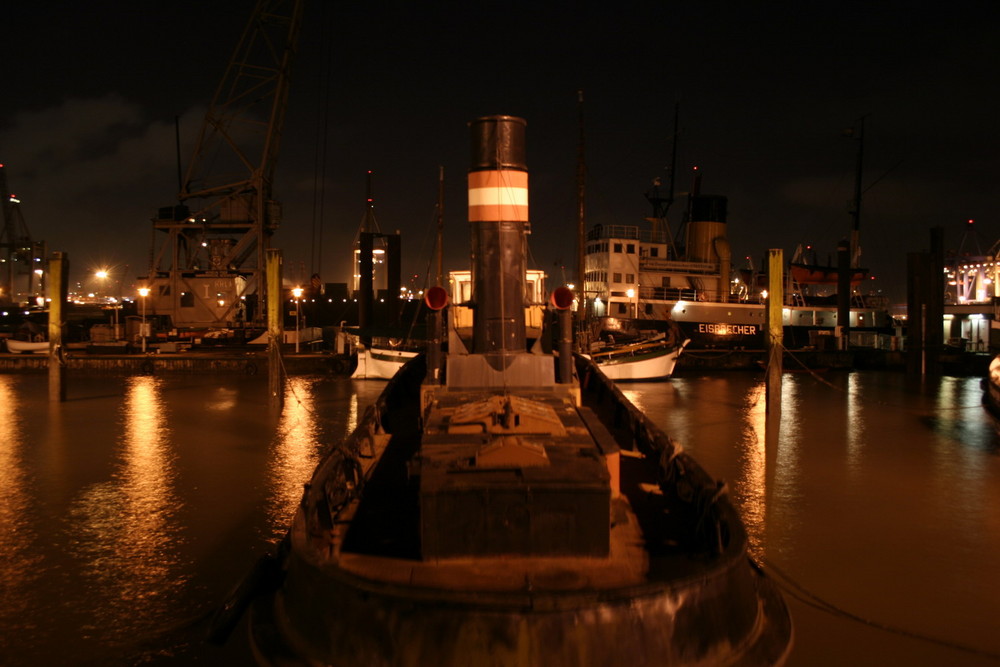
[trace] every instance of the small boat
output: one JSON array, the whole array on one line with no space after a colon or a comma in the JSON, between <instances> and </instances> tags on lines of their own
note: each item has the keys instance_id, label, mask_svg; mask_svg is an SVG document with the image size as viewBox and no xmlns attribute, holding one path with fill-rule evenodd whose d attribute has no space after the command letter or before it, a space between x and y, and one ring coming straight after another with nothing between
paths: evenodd
<instances>
[{"instance_id":1,"label":"small boat","mask_svg":"<svg viewBox=\"0 0 1000 667\"><path fill-rule=\"evenodd\" d=\"M665 334L660 333L652 337L636 342L602 345L588 355L609 379L617 381L654 381L667 380L672 376L677 360L690 340L685 339L679 343L666 338Z\"/></svg>"},{"instance_id":2,"label":"small boat","mask_svg":"<svg viewBox=\"0 0 1000 667\"><path fill-rule=\"evenodd\" d=\"M382 346L365 347L359 344L357 348L357 365L350 377L357 379L374 379L389 380L397 373L404 364L420 354L420 352L415 350Z\"/></svg>"},{"instance_id":3,"label":"small boat","mask_svg":"<svg viewBox=\"0 0 1000 667\"><path fill-rule=\"evenodd\" d=\"M475 332L470 349L441 348L441 287L431 287L424 303L433 310L427 354L410 359L395 375L346 441L328 450L306 486L289 531L275 555L254 572L258 595L239 594L254 598L249 629L254 653L260 664L467 665L773 665L785 662L792 643L791 617L775 584L748 559L746 531L724 488L634 406L590 359L572 355L572 292L564 286L553 291L551 305L559 322L558 354L528 347L523 302L505 296L524 295L527 182L523 148L524 120L497 115L472 121L474 166L470 172L469 216L475 240Z\"/></svg>"},{"instance_id":4,"label":"small boat","mask_svg":"<svg viewBox=\"0 0 1000 667\"><path fill-rule=\"evenodd\" d=\"M50 347L48 341L26 341L9 338L6 339L7 351L12 354L48 354Z\"/></svg>"}]
</instances>

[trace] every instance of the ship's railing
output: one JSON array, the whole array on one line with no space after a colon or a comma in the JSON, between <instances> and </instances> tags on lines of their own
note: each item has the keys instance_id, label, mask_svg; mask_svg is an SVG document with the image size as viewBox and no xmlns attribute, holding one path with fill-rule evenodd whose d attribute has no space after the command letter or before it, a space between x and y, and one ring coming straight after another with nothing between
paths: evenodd
<instances>
[{"instance_id":1,"label":"ship's railing","mask_svg":"<svg viewBox=\"0 0 1000 667\"><path fill-rule=\"evenodd\" d=\"M742 301L737 297L714 290L707 290L688 288L662 287L651 286L639 286L639 300L646 300L709 302L724 302L737 303Z\"/></svg>"},{"instance_id":2,"label":"ship's railing","mask_svg":"<svg viewBox=\"0 0 1000 667\"><path fill-rule=\"evenodd\" d=\"M640 229L638 226L626 225L596 225L587 233L587 240L612 239L632 239L650 243L667 243L668 239L665 231L656 231Z\"/></svg>"},{"instance_id":3,"label":"ship's railing","mask_svg":"<svg viewBox=\"0 0 1000 667\"><path fill-rule=\"evenodd\" d=\"M585 409L592 409L604 426L615 435L620 446L637 451L658 462L657 479L661 491L675 503L675 510L688 518L687 524L692 528L691 544L714 554L743 554L746 548L747 534L728 495L728 489L723 482L714 480L705 470L647 416L627 399L620 388L603 374L593 360L576 355L575 362Z\"/></svg>"},{"instance_id":4,"label":"ship's railing","mask_svg":"<svg viewBox=\"0 0 1000 667\"><path fill-rule=\"evenodd\" d=\"M719 274L721 265L717 262L700 262L669 260L661 258L640 257L639 266L640 270L649 271L658 271L674 273L699 274Z\"/></svg>"}]
</instances>

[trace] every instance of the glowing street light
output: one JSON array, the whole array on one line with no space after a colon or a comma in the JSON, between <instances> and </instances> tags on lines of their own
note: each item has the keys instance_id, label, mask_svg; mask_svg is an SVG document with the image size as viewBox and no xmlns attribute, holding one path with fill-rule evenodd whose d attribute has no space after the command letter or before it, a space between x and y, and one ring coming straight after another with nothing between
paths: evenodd
<instances>
[{"instance_id":1,"label":"glowing street light","mask_svg":"<svg viewBox=\"0 0 1000 667\"><path fill-rule=\"evenodd\" d=\"M295 299L296 306L295 313L295 353L298 354L300 350L299 337L300 339L300 303L299 301L303 293L303 288L299 287L292 288L292 294Z\"/></svg>"},{"instance_id":2,"label":"glowing street light","mask_svg":"<svg viewBox=\"0 0 1000 667\"><path fill-rule=\"evenodd\" d=\"M118 311L120 299L116 299L114 307L113 322L114 331L113 336L115 341L119 340L119 324ZM110 276L110 272L106 269L100 269L95 272L94 276L102 282L102 288L104 283ZM105 300L107 297L106 292L105 294Z\"/></svg>"},{"instance_id":3,"label":"glowing street light","mask_svg":"<svg viewBox=\"0 0 1000 667\"><path fill-rule=\"evenodd\" d=\"M141 324L141 350L144 355L146 353L147 345L147 338L148 334L146 320L146 300L151 290L147 287L141 287L137 289L142 301Z\"/></svg>"}]
</instances>

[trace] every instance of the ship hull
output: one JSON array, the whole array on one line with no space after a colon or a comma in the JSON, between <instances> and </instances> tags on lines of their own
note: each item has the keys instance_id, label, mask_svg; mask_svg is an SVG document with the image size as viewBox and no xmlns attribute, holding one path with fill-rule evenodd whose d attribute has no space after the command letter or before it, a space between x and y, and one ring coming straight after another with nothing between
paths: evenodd
<instances>
[{"instance_id":1,"label":"ship hull","mask_svg":"<svg viewBox=\"0 0 1000 667\"><path fill-rule=\"evenodd\" d=\"M720 566L708 577L653 583L637 588L578 590L578 578L567 574L549 584L566 590L540 590L506 593L491 591L454 592L430 585L417 586L389 585L318 566L293 555L288 563L287 582L278 597L261 601L255 609L252 630L257 659L268 665L300 664L429 665L464 667L468 665L755 665L781 664L787 655L791 628L787 610L774 584L739 559ZM489 563L481 563L482 580L495 575Z\"/></svg>"},{"instance_id":2,"label":"ship hull","mask_svg":"<svg viewBox=\"0 0 1000 667\"><path fill-rule=\"evenodd\" d=\"M251 637L260 664L471 665L773 665L785 662L792 643L791 617L775 585L747 558L745 530L722 488L624 398L622 392L587 359L577 360L587 428L597 439L636 442L637 449L620 457L620 495L611 499L609 553L604 557L492 555L429 559L419 557L421 538L414 526L417 510L406 467L419 446L421 431L416 385L424 373L421 357L397 374L346 444L334 449L318 467L293 521L284 552L280 585L256 601L251 612ZM318 531L315 517L338 507L322 524L331 528ZM366 509L363 502L389 490L387 497ZM362 524L375 516L384 526L368 530ZM358 460L347 454L353 450L368 453ZM355 500L344 489L359 489Z\"/></svg>"},{"instance_id":3,"label":"ship hull","mask_svg":"<svg viewBox=\"0 0 1000 667\"><path fill-rule=\"evenodd\" d=\"M646 330L668 331L671 326L679 327L684 338L691 339L687 349L764 349L766 345L766 311L763 304L680 301L655 302L650 316L633 320L610 317L600 318L599 330L608 332ZM817 345L817 336L831 336L839 320L836 306L807 306L786 306L781 309L785 348L794 349ZM895 336L894 324L889 311L877 307L855 308L850 311L850 331L877 335Z\"/></svg>"}]
</instances>

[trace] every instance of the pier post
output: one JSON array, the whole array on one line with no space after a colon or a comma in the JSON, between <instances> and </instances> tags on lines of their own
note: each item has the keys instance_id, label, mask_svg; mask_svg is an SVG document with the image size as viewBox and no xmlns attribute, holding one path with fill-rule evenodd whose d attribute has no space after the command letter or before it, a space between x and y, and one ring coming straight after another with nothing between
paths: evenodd
<instances>
[{"instance_id":1,"label":"pier post","mask_svg":"<svg viewBox=\"0 0 1000 667\"><path fill-rule=\"evenodd\" d=\"M48 262L48 271L49 281L48 286L49 306L48 329L49 351L49 401L62 402L66 400L65 375L65 362L62 337L64 325L64 312L68 283L68 256L62 252L53 252Z\"/></svg>"},{"instance_id":2,"label":"pier post","mask_svg":"<svg viewBox=\"0 0 1000 667\"><path fill-rule=\"evenodd\" d=\"M784 302L783 275L783 249L768 249L768 292L766 316L767 320L767 351L768 357L766 377L766 409L769 413L773 405L780 412L783 346L783 321L782 314Z\"/></svg>"},{"instance_id":3,"label":"pier post","mask_svg":"<svg viewBox=\"0 0 1000 667\"><path fill-rule=\"evenodd\" d=\"M837 322L836 333L838 350L845 351L849 349L850 331L850 310L852 291L851 277L852 277L851 247L846 239L841 241L837 248L838 265L837 316Z\"/></svg>"},{"instance_id":4,"label":"pier post","mask_svg":"<svg viewBox=\"0 0 1000 667\"><path fill-rule=\"evenodd\" d=\"M283 341L282 278L282 255L280 249L268 248L266 252L266 284L268 339L268 374L270 403L272 407L279 408L283 405L284 392L281 351L281 346Z\"/></svg>"},{"instance_id":5,"label":"pier post","mask_svg":"<svg viewBox=\"0 0 1000 667\"><path fill-rule=\"evenodd\" d=\"M928 271L925 299L924 343L927 375L942 376L941 358L945 347L944 326L944 294L945 290L944 271L944 227L936 226L930 229L930 250L928 254L927 273Z\"/></svg>"},{"instance_id":6,"label":"pier post","mask_svg":"<svg viewBox=\"0 0 1000 667\"><path fill-rule=\"evenodd\" d=\"M930 277L928 266L931 262L927 252L912 252L907 254L907 311L906 334L906 366L908 374L923 376L927 371L927 365L925 337L926 308ZM942 327L943 317L938 324ZM940 275L936 277L944 281Z\"/></svg>"}]
</instances>

